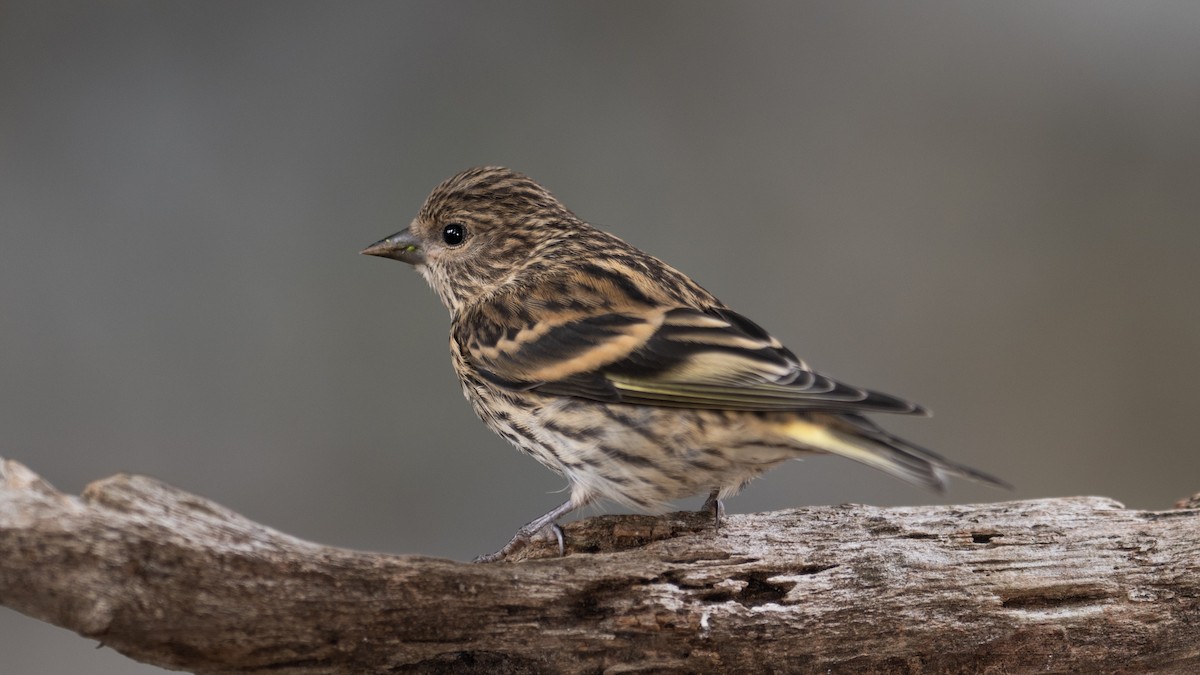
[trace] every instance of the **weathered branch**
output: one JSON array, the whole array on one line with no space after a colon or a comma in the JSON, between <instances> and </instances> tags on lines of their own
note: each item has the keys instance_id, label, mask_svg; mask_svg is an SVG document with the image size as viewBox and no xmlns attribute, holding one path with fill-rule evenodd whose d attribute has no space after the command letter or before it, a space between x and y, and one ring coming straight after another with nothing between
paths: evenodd
<instances>
[{"instance_id":1,"label":"weathered branch","mask_svg":"<svg viewBox=\"0 0 1200 675\"><path fill-rule=\"evenodd\" d=\"M558 559L549 545L535 545L518 564L475 565L430 558L365 553L320 546L276 532L201 498L148 478L121 475L91 484L80 497L63 495L18 463L0 462L0 604L78 632L140 661L202 673L543 672L1024 672L1113 671L1197 672L1200 660L1200 510L1133 512L1103 498L1054 499L966 506L887 508L848 505L729 517L715 534L707 517L690 514L597 517L567 526L568 556Z\"/></svg>"}]
</instances>

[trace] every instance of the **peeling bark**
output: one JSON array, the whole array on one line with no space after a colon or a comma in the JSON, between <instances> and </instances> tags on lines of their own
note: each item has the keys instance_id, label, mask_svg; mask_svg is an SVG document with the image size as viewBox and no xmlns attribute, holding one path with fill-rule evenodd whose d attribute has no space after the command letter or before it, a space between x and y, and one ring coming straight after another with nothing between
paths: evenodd
<instances>
[{"instance_id":1,"label":"peeling bark","mask_svg":"<svg viewBox=\"0 0 1200 675\"><path fill-rule=\"evenodd\" d=\"M661 517L603 515L566 526L567 556L559 559L550 542L533 544L512 563L477 565L423 557L374 554L321 546L282 534L206 500L149 478L120 475L91 484L79 497L63 495L17 462L0 462L0 603L104 643L138 661L200 673L358 673L891 672L1200 672L1200 511L1193 502L1170 512L1131 511L1106 498L1084 497L976 505L888 508L848 505L729 516L715 534L708 516L682 512Z\"/></svg>"}]
</instances>

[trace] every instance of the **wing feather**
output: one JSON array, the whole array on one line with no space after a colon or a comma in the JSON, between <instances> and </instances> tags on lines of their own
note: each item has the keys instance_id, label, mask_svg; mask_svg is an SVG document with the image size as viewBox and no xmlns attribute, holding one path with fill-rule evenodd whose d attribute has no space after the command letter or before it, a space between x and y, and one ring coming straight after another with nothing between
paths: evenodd
<instances>
[{"instance_id":1,"label":"wing feather","mask_svg":"<svg viewBox=\"0 0 1200 675\"><path fill-rule=\"evenodd\" d=\"M565 316L554 322L536 322L526 328L479 324L466 341L466 355L489 382L508 388L599 400L676 407L758 411L815 410L838 412L864 412L925 413L920 406L889 395L844 384L814 371L755 323L725 308L698 309L682 307L670 309L633 309L600 314Z\"/></svg>"}]
</instances>

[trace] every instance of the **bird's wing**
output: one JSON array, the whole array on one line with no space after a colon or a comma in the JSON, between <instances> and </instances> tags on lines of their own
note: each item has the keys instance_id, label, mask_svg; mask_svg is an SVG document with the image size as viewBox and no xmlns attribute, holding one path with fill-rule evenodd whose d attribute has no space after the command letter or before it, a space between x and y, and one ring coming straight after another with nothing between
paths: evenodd
<instances>
[{"instance_id":1,"label":"bird's wing","mask_svg":"<svg viewBox=\"0 0 1200 675\"><path fill-rule=\"evenodd\" d=\"M759 326L729 309L676 307L592 313L506 326L476 315L457 336L465 355L483 378L501 387L606 401L677 407L761 411L788 410L818 410L834 412L862 412L925 413L921 406L884 394L847 385L810 370L806 365Z\"/></svg>"}]
</instances>

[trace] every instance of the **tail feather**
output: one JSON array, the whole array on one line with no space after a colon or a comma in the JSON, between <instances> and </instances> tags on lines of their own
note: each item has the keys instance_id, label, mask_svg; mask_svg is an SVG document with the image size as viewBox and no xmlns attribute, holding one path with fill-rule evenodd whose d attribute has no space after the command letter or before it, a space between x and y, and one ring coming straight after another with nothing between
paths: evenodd
<instances>
[{"instance_id":1,"label":"tail feather","mask_svg":"<svg viewBox=\"0 0 1200 675\"><path fill-rule=\"evenodd\" d=\"M846 457L889 473L909 482L940 493L945 490L945 476L953 475L1008 489L1013 488L1010 484L986 473L951 461L934 452L892 434L863 416L855 414L843 414L796 420L786 425L786 435L806 447Z\"/></svg>"}]
</instances>

